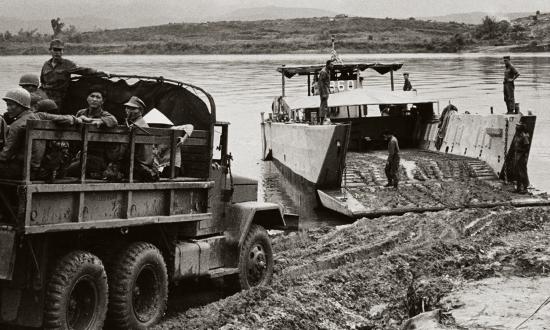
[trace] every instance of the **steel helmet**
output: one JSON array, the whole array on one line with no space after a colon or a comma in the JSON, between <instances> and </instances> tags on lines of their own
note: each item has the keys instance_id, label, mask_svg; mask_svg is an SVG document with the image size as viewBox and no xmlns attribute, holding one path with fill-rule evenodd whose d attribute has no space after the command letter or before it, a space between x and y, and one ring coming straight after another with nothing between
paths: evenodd
<instances>
[{"instance_id":1,"label":"steel helmet","mask_svg":"<svg viewBox=\"0 0 550 330\"><path fill-rule=\"evenodd\" d=\"M25 74L20 77L19 85L21 86L30 85L37 87L39 86L39 78L37 75L33 74Z\"/></svg>"},{"instance_id":2,"label":"steel helmet","mask_svg":"<svg viewBox=\"0 0 550 330\"><path fill-rule=\"evenodd\" d=\"M58 107L56 103L53 100L49 99L45 99L37 102L35 106L37 112L56 113L58 112Z\"/></svg>"},{"instance_id":3,"label":"steel helmet","mask_svg":"<svg viewBox=\"0 0 550 330\"><path fill-rule=\"evenodd\" d=\"M8 91L3 99L4 101L10 100L20 105L25 108L30 108L31 98L30 93L24 89L20 87L19 88L13 89Z\"/></svg>"}]
</instances>

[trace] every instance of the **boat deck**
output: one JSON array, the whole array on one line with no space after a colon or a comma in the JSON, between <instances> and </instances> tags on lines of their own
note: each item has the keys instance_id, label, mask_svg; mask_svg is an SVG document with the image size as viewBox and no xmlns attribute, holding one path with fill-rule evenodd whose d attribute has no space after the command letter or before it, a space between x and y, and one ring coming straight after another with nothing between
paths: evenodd
<instances>
[{"instance_id":1,"label":"boat deck","mask_svg":"<svg viewBox=\"0 0 550 330\"><path fill-rule=\"evenodd\" d=\"M514 194L514 185L500 180L490 167L482 161L466 157L421 150L401 150L400 182L399 189L383 187L387 182L384 171L387 155L387 151L378 151L365 153L347 152L346 169L341 189L333 190L318 190L321 202L325 207L354 218L366 216L370 217L391 214L402 214L408 212L420 212L447 209L506 206L550 205L547 195L533 189L529 195Z\"/></svg>"}]
</instances>

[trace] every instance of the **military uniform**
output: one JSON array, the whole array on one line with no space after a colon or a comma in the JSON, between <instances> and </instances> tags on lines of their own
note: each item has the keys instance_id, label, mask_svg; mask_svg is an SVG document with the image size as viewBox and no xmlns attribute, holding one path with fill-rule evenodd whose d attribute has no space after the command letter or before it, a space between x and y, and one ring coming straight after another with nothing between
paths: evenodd
<instances>
[{"instance_id":1,"label":"military uniform","mask_svg":"<svg viewBox=\"0 0 550 330\"><path fill-rule=\"evenodd\" d=\"M527 169L528 158L530 146L530 137L528 133L522 130L516 134L513 141L513 145L515 153L514 156L514 168L516 184L516 191L521 193L525 193L530 184L528 176Z\"/></svg>"},{"instance_id":2,"label":"military uniform","mask_svg":"<svg viewBox=\"0 0 550 330\"><path fill-rule=\"evenodd\" d=\"M503 86L504 100L506 104L508 113L515 113L515 89L514 80L519 74L518 72L512 64L508 64L510 65L505 68Z\"/></svg>"},{"instance_id":3,"label":"military uniform","mask_svg":"<svg viewBox=\"0 0 550 330\"><path fill-rule=\"evenodd\" d=\"M328 113L328 99L330 91L330 75L327 68L325 67L319 72L318 83L318 87L320 98L320 102L319 117L322 119L326 117Z\"/></svg>"},{"instance_id":4,"label":"military uniform","mask_svg":"<svg viewBox=\"0 0 550 330\"><path fill-rule=\"evenodd\" d=\"M387 162L385 168L385 173L387 177L388 181L388 186L393 186L397 188L399 180L399 176L400 156L399 154L400 150L397 138L392 135L388 143L388 157Z\"/></svg>"},{"instance_id":5,"label":"military uniform","mask_svg":"<svg viewBox=\"0 0 550 330\"><path fill-rule=\"evenodd\" d=\"M112 154L113 148L118 147L118 145L99 142L89 142L88 145L86 172L91 178L98 179L103 177L103 172L107 167L109 160L109 155ZM101 119L102 123L102 126L110 128L117 126L117 120L113 115L106 111L100 109L93 111L87 107L86 109L82 109L77 112L76 117L85 116L89 118ZM67 174L71 176L80 176L80 170L81 168L80 159L75 159L70 165L67 170Z\"/></svg>"},{"instance_id":6,"label":"military uniform","mask_svg":"<svg viewBox=\"0 0 550 330\"><path fill-rule=\"evenodd\" d=\"M411 91L412 89L412 85L409 79L405 79L404 85L403 87L403 91Z\"/></svg>"},{"instance_id":7,"label":"military uniform","mask_svg":"<svg viewBox=\"0 0 550 330\"><path fill-rule=\"evenodd\" d=\"M91 68L79 67L73 62L67 59L62 58L59 63L54 63L53 58L45 62L42 68L40 77L41 87L50 99L54 100L60 109L62 109L63 101L64 98L70 83L71 74L90 75L105 74L103 73Z\"/></svg>"},{"instance_id":8,"label":"military uniform","mask_svg":"<svg viewBox=\"0 0 550 330\"><path fill-rule=\"evenodd\" d=\"M40 169L37 175L38 179L51 180L64 177L66 169L69 165L70 161L70 155L69 151L70 147L68 141L58 140L50 140L46 142L45 152L41 162ZM61 115L44 112L35 112L36 116L41 120L48 120L60 125L71 126L75 125L76 117L69 115Z\"/></svg>"},{"instance_id":9,"label":"military uniform","mask_svg":"<svg viewBox=\"0 0 550 330\"><path fill-rule=\"evenodd\" d=\"M37 115L29 110L26 110L11 118L14 120L10 125L3 148L0 152L0 177L10 179L19 179L23 176L25 152L24 149L26 125L28 120L40 120ZM31 169L31 178L38 173L45 149L45 145L44 141L35 141L32 146Z\"/></svg>"}]
</instances>

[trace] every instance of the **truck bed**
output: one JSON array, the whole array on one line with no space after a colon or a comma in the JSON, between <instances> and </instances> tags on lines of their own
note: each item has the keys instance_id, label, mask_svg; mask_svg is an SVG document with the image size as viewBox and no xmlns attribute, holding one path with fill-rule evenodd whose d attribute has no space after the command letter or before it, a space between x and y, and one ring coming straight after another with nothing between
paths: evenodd
<instances>
[{"instance_id":1,"label":"truck bed","mask_svg":"<svg viewBox=\"0 0 550 330\"><path fill-rule=\"evenodd\" d=\"M505 206L550 205L547 195L534 190L527 195L513 193L514 185L500 180L487 164L477 159L416 149L401 150L400 182L399 189L383 187L387 182L384 171L387 154L386 150L365 153L349 152L347 156L345 173L341 189L333 190L317 190L323 206L353 218L430 211L446 209Z\"/></svg>"}]
</instances>

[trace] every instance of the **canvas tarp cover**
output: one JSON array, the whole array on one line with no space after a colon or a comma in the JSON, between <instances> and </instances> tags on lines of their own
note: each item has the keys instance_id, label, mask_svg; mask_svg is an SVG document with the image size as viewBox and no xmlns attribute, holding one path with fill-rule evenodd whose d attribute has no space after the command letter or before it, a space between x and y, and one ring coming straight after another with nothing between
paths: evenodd
<instances>
[{"instance_id":1,"label":"canvas tarp cover","mask_svg":"<svg viewBox=\"0 0 550 330\"><path fill-rule=\"evenodd\" d=\"M343 106L364 105L396 104L409 104L434 103L438 101L430 97L420 96L415 92L394 91L368 90L362 88L330 94L328 100L328 106L331 107ZM319 108L320 104L320 98L317 94L313 96L288 96L283 98L291 110L300 109Z\"/></svg>"},{"instance_id":2,"label":"canvas tarp cover","mask_svg":"<svg viewBox=\"0 0 550 330\"><path fill-rule=\"evenodd\" d=\"M206 130L210 129L211 117L208 108L204 101L192 92L183 87L170 83L156 81L140 80L130 86L125 80L112 81L107 79L95 77L81 77L71 82L61 111L65 114L74 114L79 110L87 107L87 98L90 87L100 85L106 92L106 98L103 109L115 115L120 124L124 123L125 114L123 104L129 100L131 96L137 96L143 100L146 105L145 113L154 108L158 109L172 121L175 125L192 124L195 129Z\"/></svg>"},{"instance_id":3,"label":"canvas tarp cover","mask_svg":"<svg viewBox=\"0 0 550 330\"><path fill-rule=\"evenodd\" d=\"M333 67L333 72L337 73L346 74L348 75L355 72L356 70L363 71L367 69L371 69L383 75L391 71L397 71L402 67L403 63L355 63L337 64L335 63ZM297 74L300 75L314 74L319 72L325 65L323 64L317 64L319 65L296 66L291 65L277 68L277 72L284 72L285 77L290 78Z\"/></svg>"}]
</instances>

